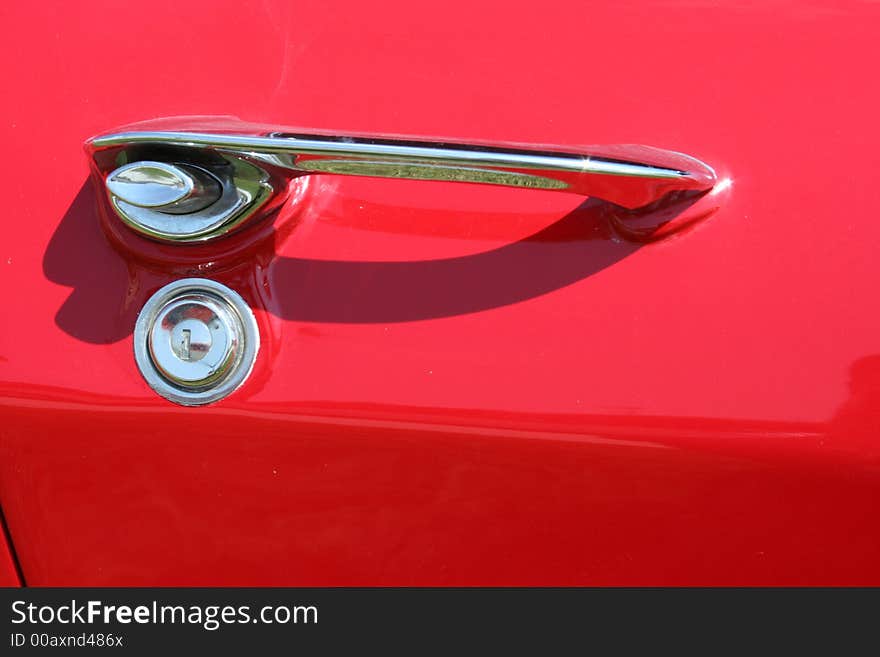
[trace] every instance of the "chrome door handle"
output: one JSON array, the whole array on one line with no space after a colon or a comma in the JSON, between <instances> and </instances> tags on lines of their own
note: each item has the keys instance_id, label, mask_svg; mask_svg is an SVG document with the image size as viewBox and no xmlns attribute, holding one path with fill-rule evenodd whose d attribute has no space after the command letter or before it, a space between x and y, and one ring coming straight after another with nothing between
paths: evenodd
<instances>
[{"instance_id":1,"label":"chrome door handle","mask_svg":"<svg viewBox=\"0 0 880 657\"><path fill-rule=\"evenodd\" d=\"M704 192L714 187L716 173L704 162L680 153L639 145L581 147L541 146L511 143L487 144L417 140L407 137L329 135L258 126L222 119L189 123L183 119L153 122L93 138L85 144L94 161L94 169L116 214L136 231L158 240L179 242L202 241L218 237L283 201L289 178L296 175L322 173L408 179L454 181L562 191L594 197L631 209L648 205L675 191Z\"/></svg>"}]
</instances>

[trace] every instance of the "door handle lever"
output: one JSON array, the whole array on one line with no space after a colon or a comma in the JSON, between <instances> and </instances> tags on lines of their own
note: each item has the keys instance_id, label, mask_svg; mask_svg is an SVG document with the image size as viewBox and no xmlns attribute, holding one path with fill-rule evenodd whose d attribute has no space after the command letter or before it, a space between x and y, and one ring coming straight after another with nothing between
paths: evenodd
<instances>
[{"instance_id":1,"label":"door handle lever","mask_svg":"<svg viewBox=\"0 0 880 657\"><path fill-rule=\"evenodd\" d=\"M117 215L134 230L158 240L180 242L203 241L221 236L283 202L289 179L298 175L328 173L332 174L477 183L568 192L597 198L631 209L643 207L677 191L707 192L717 180L713 169L695 158L676 152L638 145L570 147L503 143L475 143L380 136L326 134L257 126L229 120L190 122L181 119L141 125L90 139L85 145L93 160L93 170L106 190L109 203Z\"/></svg>"}]
</instances>

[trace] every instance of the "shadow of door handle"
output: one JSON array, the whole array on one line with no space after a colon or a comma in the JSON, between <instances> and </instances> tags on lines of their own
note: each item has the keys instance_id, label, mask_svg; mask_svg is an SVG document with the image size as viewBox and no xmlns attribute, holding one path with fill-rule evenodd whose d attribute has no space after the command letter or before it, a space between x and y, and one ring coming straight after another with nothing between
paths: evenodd
<instances>
[{"instance_id":1,"label":"shadow of door handle","mask_svg":"<svg viewBox=\"0 0 880 657\"><path fill-rule=\"evenodd\" d=\"M111 208L129 227L156 240L180 242L203 241L221 236L283 203L289 179L296 175L323 173L405 179L453 181L562 191L594 197L631 209L648 205L675 191L707 192L716 182L715 172L703 162L680 153L639 145L568 147L502 143L467 143L445 140L418 140L410 137L324 134L254 125L231 119L170 119L131 126L123 130L90 139L85 146L93 160L93 171L106 191ZM205 194L204 189L218 190L212 197ZM169 199L165 206L155 199Z\"/></svg>"}]
</instances>

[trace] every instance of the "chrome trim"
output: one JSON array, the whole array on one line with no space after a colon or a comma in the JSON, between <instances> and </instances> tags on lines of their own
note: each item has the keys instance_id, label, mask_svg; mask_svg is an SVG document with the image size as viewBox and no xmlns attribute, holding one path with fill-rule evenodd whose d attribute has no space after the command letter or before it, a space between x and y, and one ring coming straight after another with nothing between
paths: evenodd
<instances>
[{"instance_id":1,"label":"chrome trim","mask_svg":"<svg viewBox=\"0 0 880 657\"><path fill-rule=\"evenodd\" d=\"M382 162L403 162L457 166L467 171L469 167L532 169L551 172L560 172L653 178L680 179L693 177L688 171L674 168L652 166L635 162L621 162L572 153L532 154L509 152L495 152L442 144L430 147L388 143L374 144L367 141L347 141L343 138L320 139L278 136L260 137L204 133L156 131L152 132L127 132L95 138L92 143L96 148L149 143L177 144L193 147L208 147L224 151L254 155L282 155L295 156L290 160L277 159L271 161L294 170L309 172L310 167L297 164L295 157L303 155L334 157L343 160L350 158L385 158ZM709 167L694 158L690 158L698 169Z\"/></svg>"},{"instance_id":2,"label":"chrome trim","mask_svg":"<svg viewBox=\"0 0 880 657\"><path fill-rule=\"evenodd\" d=\"M148 385L161 396L179 405L192 406L208 404L226 397L242 385L252 371L260 345L259 329L252 311L239 294L224 285L208 279L188 278L175 281L158 290L146 303L137 318L134 334L134 353L137 366ZM191 358L181 358L171 341L175 324L168 318L176 311L183 313L178 319L188 321L210 317L212 337L203 346L207 353ZM189 306L200 306L201 310L191 311Z\"/></svg>"},{"instance_id":3,"label":"chrome trim","mask_svg":"<svg viewBox=\"0 0 880 657\"><path fill-rule=\"evenodd\" d=\"M596 147L573 149L518 144L482 145L436 141L416 141L406 138L365 137L293 133L274 130L262 135L236 134L234 122L229 125L231 133L176 130L127 131L93 138L89 143L94 155L104 151L123 153L125 157L143 148L166 148L177 154L190 153L197 164L199 156L218 156L238 169L247 166L262 171L267 194L282 194L283 184L267 182L274 176L283 181L293 175L317 173L477 183L565 191L599 198L631 209L651 204L673 191L708 191L717 180L711 167L694 158L675 152L635 145ZM121 217L136 229L161 239L181 240L208 239L229 231L233 219L217 214L209 206L203 210L218 219L212 223L193 215L181 215L183 228L171 230L165 222L161 229L140 226L143 216ZM237 174L222 179L225 199L228 187L243 188ZM256 210L254 199L243 199L245 218L253 215ZM242 221L241 213L233 213L236 225ZM113 205L119 214L131 210ZM241 124L241 133L249 127Z\"/></svg>"},{"instance_id":4,"label":"chrome trim","mask_svg":"<svg viewBox=\"0 0 880 657\"><path fill-rule=\"evenodd\" d=\"M216 232L226 226L228 222L251 203L250 195L240 190L234 184L225 184L218 201L200 210L187 213L168 213L155 209L136 206L110 193L110 201L113 208L122 220L137 231L154 238L172 241L193 241L201 238L214 236Z\"/></svg>"},{"instance_id":5,"label":"chrome trim","mask_svg":"<svg viewBox=\"0 0 880 657\"><path fill-rule=\"evenodd\" d=\"M121 166L107 175L106 188L110 205L122 221L139 233L161 241L182 242L203 241L229 232L251 216L271 198L274 188L263 168L236 157L226 159L226 165L210 171L190 163L175 162L170 164L151 161L137 161ZM175 201L163 204L143 200L146 195L123 190L113 180L120 174L146 166L153 167L160 164L167 170L176 172L183 180L183 191Z\"/></svg>"},{"instance_id":6,"label":"chrome trim","mask_svg":"<svg viewBox=\"0 0 880 657\"><path fill-rule=\"evenodd\" d=\"M189 198L197 187L196 177L182 167L160 162L140 161L121 166L106 177L107 190L113 195L139 207L159 208L171 206Z\"/></svg>"}]
</instances>

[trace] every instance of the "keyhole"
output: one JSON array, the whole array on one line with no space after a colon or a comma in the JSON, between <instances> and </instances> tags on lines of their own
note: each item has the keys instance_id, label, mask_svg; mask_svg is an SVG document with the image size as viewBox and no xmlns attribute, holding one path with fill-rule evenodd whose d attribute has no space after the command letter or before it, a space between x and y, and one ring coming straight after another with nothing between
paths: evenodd
<instances>
[{"instance_id":1,"label":"keyhole","mask_svg":"<svg viewBox=\"0 0 880 657\"><path fill-rule=\"evenodd\" d=\"M185 363L194 363L206 357L210 350L213 342L211 330L206 324L197 319L187 318L175 326L169 340L171 350L178 361Z\"/></svg>"},{"instance_id":2,"label":"keyhole","mask_svg":"<svg viewBox=\"0 0 880 657\"><path fill-rule=\"evenodd\" d=\"M181 346L182 344L181 353L181 358L187 361L191 360L190 342L191 342L191 329L183 329L182 332Z\"/></svg>"}]
</instances>

